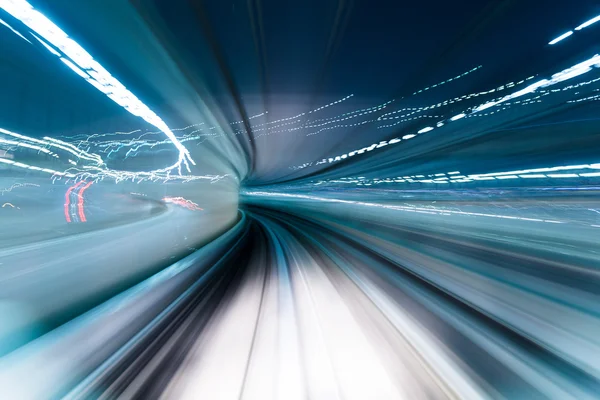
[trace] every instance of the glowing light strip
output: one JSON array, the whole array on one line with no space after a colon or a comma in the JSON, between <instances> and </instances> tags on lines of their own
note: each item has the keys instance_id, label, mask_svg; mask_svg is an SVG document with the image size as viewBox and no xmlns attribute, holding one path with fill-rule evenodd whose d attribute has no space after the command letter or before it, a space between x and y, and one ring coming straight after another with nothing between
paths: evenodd
<instances>
[{"instance_id":1,"label":"glowing light strip","mask_svg":"<svg viewBox=\"0 0 600 400\"><path fill-rule=\"evenodd\" d=\"M72 145L59 140L46 137L42 140L26 136L1 128L0 129L0 133L29 142L31 142L49 147L55 147L70 153L81 159L85 159L96 163L99 165L104 164L100 156L82 151ZM32 145L22 142L18 142L20 146L28 147L33 149L37 149L45 153L54 154L48 150L39 146L35 147ZM0 139L0 140L5 141L4 139Z\"/></svg>"},{"instance_id":2,"label":"glowing light strip","mask_svg":"<svg viewBox=\"0 0 600 400\"><path fill-rule=\"evenodd\" d=\"M53 146L69 152L77 156L78 158L85 159L92 161L100 165L104 164L104 163L101 157L95 154L91 154L83 151L78 148L70 143L65 142L54 138L48 137L44 137L43 139L49 142L48 146Z\"/></svg>"},{"instance_id":3,"label":"glowing light strip","mask_svg":"<svg viewBox=\"0 0 600 400\"><path fill-rule=\"evenodd\" d=\"M573 31L569 31L565 33L554 39L548 43L549 45L553 45L565 39L573 34Z\"/></svg>"},{"instance_id":4,"label":"glowing light strip","mask_svg":"<svg viewBox=\"0 0 600 400\"><path fill-rule=\"evenodd\" d=\"M59 176L71 177L75 177L75 175L69 173L57 171L45 168L43 168L31 165L25 164L8 159L0 158L0 163L6 164L20 168L34 170L48 173L53 174Z\"/></svg>"},{"instance_id":5,"label":"glowing light strip","mask_svg":"<svg viewBox=\"0 0 600 400\"><path fill-rule=\"evenodd\" d=\"M592 70L592 67L600 67L600 55L597 54L592 57L580 63L552 75L551 79L543 79L520 90L504 97L497 101L493 102L487 102L473 109L469 116L482 110L502 103L506 101L532 93L541 88L552 86L565 81L582 75ZM340 156L330 157L325 160L330 163L337 162L357 154L362 154L367 151L371 151L389 144L393 144L401 142L400 138L395 138L387 142L385 141L365 147L359 150L355 150ZM462 113L449 118L450 123L463 118L468 114ZM320 162L315 165L322 164Z\"/></svg>"},{"instance_id":6,"label":"glowing light strip","mask_svg":"<svg viewBox=\"0 0 600 400\"><path fill-rule=\"evenodd\" d=\"M56 158L60 158L58 154L51 152L46 148L36 144L55 147L67 152L75 155L80 159L84 159L89 161L93 161L94 165L84 165L79 168L72 167L62 172L56 170L23 163L0 157L0 162L6 164L19 168L43 172L54 175L54 178L61 177L82 179L101 180L107 178L113 179L117 182L127 180L134 182L151 181L164 181L177 180L183 182L187 182L199 180L208 180L215 182L230 176L228 175L202 175L198 176L190 175L180 175L172 176L171 173L172 168L167 168L160 170L135 172L111 170L106 168L105 163L99 155L81 151L71 144L55 139L46 137L42 140L29 137L0 128L0 132L5 134L22 140L23 141L8 140L0 138L0 144L27 148L50 155ZM32 142L37 144L27 143Z\"/></svg>"},{"instance_id":7,"label":"glowing light strip","mask_svg":"<svg viewBox=\"0 0 600 400\"><path fill-rule=\"evenodd\" d=\"M436 119L443 118L443 115L422 115L414 117L402 119L398 121L391 124L387 124L378 126L377 128L380 129L388 128L396 126L405 123L405 122L414 121L426 118L432 118ZM390 119L392 118L387 118Z\"/></svg>"},{"instance_id":8,"label":"glowing light strip","mask_svg":"<svg viewBox=\"0 0 600 400\"><path fill-rule=\"evenodd\" d=\"M575 28L576 31L578 31L587 27L599 21L600 21L600 15L599 15L587 21Z\"/></svg>"},{"instance_id":9,"label":"glowing light strip","mask_svg":"<svg viewBox=\"0 0 600 400\"><path fill-rule=\"evenodd\" d=\"M27 143L10 140L8 140L0 138L0 144L4 144L9 145L20 147L24 147L39 151L47 154L51 154L51 152L47 149L39 146L33 145Z\"/></svg>"},{"instance_id":10,"label":"glowing light strip","mask_svg":"<svg viewBox=\"0 0 600 400\"><path fill-rule=\"evenodd\" d=\"M581 170L600 170L600 163L595 164L575 165L549 167L512 171L480 174L460 175L459 171L450 172L446 174L442 173L428 175L428 177L434 179L423 179L424 175L407 176L392 178L377 178L367 179L363 177L351 178L353 177L319 181L313 184L314 186L333 183L354 183L360 186L367 186L388 183L418 183L437 184L458 183L467 183L475 181L486 181L522 179L564 179L585 178L600 177L600 172L580 173ZM555 173L564 171L575 171L578 173ZM446 175L451 176L449 180Z\"/></svg>"},{"instance_id":11,"label":"glowing light strip","mask_svg":"<svg viewBox=\"0 0 600 400\"><path fill-rule=\"evenodd\" d=\"M505 172L492 173L482 174L477 174L476 176L487 176L510 175L516 175L532 173L544 173L562 171L584 169L600 169L600 164L588 164L586 165L580 165L560 166L531 169L513 171ZM474 176L476 175L469 175Z\"/></svg>"},{"instance_id":12,"label":"glowing light strip","mask_svg":"<svg viewBox=\"0 0 600 400\"><path fill-rule=\"evenodd\" d=\"M30 34L37 40L49 51L54 55L58 57L61 57L61 54L56 51L56 50L43 40L36 35L32 33Z\"/></svg>"},{"instance_id":13,"label":"glowing light strip","mask_svg":"<svg viewBox=\"0 0 600 400\"><path fill-rule=\"evenodd\" d=\"M545 178L547 177L543 174L531 174L527 175L519 175L520 178L529 179L534 179Z\"/></svg>"},{"instance_id":14,"label":"glowing light strip","mask_svg":"<svg viewBox=\"0 0 600 400\"><path fill-rule=\"evenodd\" d=\"M133 115L140 117L163 132L171 141L179 151L179 158L177 163L160 171L169 171L177 168L181 175L181 164L184 163L189 173L189 163L195 165L188 151L176 137L163 120L152 111L96 61L93 57L50 20L34 8L25 0L0 0L0 7L24 24L67 56L70 60L60 57L63 62L87 81ZM56 55L57 51L45 46L51 52Z\"/></svg>"},{"instance_id":15,"label":"glowing light strip","mask_svg":"<svg viewBox=\"0 0 600 400\"><path fill-rule=\"evenodd\" d=\"M114 132L102 134L78 135L70 138L84 139L77 143L79 147L88 145L98 147L98 153L108 153L109 157L127 147L133 147L125 153L125 158L137 155L140 150L145 147L153 148L159 145L171 143L167 140L163 141L157 141L141 140L144 136L156 134L161 132L147 132L140 135L137 139L115 140L96 142L91 139L110 136L131 134L142 131L138 129L130 132ZM358 116L365 115L385 108L394 101L393 100L371 107L350 111L337 116L306 121L302 126L282 130L272 131L278 127L287 126L300 123L299 119L304 113L291 117L251 126L256 138L276 133L297 131L311 127L326 125L322 122L334 121L341 121ZM383 114L376 120L396 119L433 109L483 95L501 91L520 85L533 78L533 76L518 82L510 82L489 90L465 95L425 107L409 107ZM226 133L202 133L192 137L195 132L203 132L200 128L179 137L182 142L201 140L197 145L210 138L227 137ZM326 130L354 127L376 122L372 120L363 120L352 124L342 124L325 127L313 132L306 134L306 136L315 135ZM389 128L399 124L424 118L444 118L440 115L422 115L411 118L403 119L391 124L378 126L377 129ZM327 158L318 162L308 162L298 166L289 167L294 170L305 168L309 166L327 163ZM171 130L179 131L203 125L205 123L200 123L181 128ZM385 116L407 111L415 111L405 115L391 117ZM278 125L266 127L264 126L283 121L290 121ZM250 119L260 117L268 112L252 116ZM435 125L440 128L445 124L441 121ZM390 144L395 143L401 139L393 139ZM270 131L262 134L256 135L260 131ZM229 124L231 125L238 124L239 120ZM218 127L208 127L209 131ZM348 96L337 101L339 102L348 98ZM236 134L243 132L239 130ZM341 156L342 159L348 156Z\"/></svg>"},{"instance_id":16,"label":"glowing light strip","mask_svg":"<svg viewBox=\"0 0 600 400\"><path fill-rule=\"evenodd\" d=\"M481 96L502 91L507 90L516 86L522 84L526 81L533 79L535 77L530 77L522 81L516 82L509 82L505 84L495 88L489 90L473 93L468 94L443 101L436 104L424 107L411 107L405 108L398 110L392 111L381 115L380 119L390 119L386 116L401 112L408 111L415 111L420 112L437 108L471 99L472 98Z\"/></svg>"},{"instance_id":17,"label":"glowing light strip","mask_svg":"<svg viewBox=\"0 0 600 400\"><path fill-rule=\"evenodd\" d=\"M345 200L307 195L258 191L243 191L243 195L252 196L279 197L312 200L331 203L337 203L387 209L398 211L422 213L426 214L449 215L449 214L471 216L487 217L512 220L518 220L532 222L541 222L557 224L567 223L567 221L552 220L548 220L536 218L528 218L506 215L483 213L470 212L453 210L443 208L429 207L405 206L392 205L376 203Z\"/></svg>"},{"instance_id":18,"label":"glowing light strip","mask_svg":"<svg viewBox=\"0 0 600 400\"><path fill-rule=\"evenodd\" d=\"M89 75L82 70L80 69L70 61L68 59L64 58L61 57L60 60L78 75L83 78L85 79L89 79Z\"/></svg>"}]
</instances>

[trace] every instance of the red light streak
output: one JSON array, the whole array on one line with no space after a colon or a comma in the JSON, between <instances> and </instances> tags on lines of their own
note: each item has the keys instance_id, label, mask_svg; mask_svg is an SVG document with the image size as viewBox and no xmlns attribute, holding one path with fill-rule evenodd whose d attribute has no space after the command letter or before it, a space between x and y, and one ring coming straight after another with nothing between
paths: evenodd
<instances>
[{"instance_id":1,"label":"red light streak","mask_svg":"<svg viewBox=\"0 0 600 400\"><path fill-rule=\"evenodd\" d=\"M193 211L200 211L204 209L200 207L197 204L190 200L186 199L182 197L170 197L168 196L163 198L163 201L167 203L173 203Z\"/></svg>"},{"instance_id":2,"label":"red light streak","mask_svg":"<svg viewBox=\"0 0 600 400\"><path fill-rule=\"evenodd\" d=\"M80 222L87 222L86 217L84 211L84 193L93 183L93 181L92 181L83 186L79 192L78 207L78 213L80 220Z\"/></svg>"},{"instance_id":3,"label":"red light streak","mask_svg":"<svg viewBox=\"0 0 600 400\"><path fill-rule=\"evenodd\" d=\"M70 196L73 190L75 189L83 183L83 181L81 181L76 184L70 187L69 188L66 193L65 196L64 212L66 221L70 224L72 222L69 211L70 201Z\"/></svg>"}]
</instances>

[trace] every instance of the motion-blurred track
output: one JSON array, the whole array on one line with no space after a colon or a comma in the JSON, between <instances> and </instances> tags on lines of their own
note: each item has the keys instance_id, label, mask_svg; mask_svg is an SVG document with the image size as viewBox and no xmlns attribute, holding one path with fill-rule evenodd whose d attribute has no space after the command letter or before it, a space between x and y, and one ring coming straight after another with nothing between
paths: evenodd
<instances>
[{"instance_id":1,"label":"motion-blurred track","mask_svg":"<svg viewBox=\"0 0 600 400\"><path fill-rule=\"evenodd\" d=\"M266 199L248 193L246 213L233 231L150 280L70 324L33 347L16 352L6 359L3 387L12 387L13 398L33 398L42 393L81 398L156 398L359 398L594 398L599 389L598 373L598 257L585 220L586 199L560 207L558 199L553 200L554 209L544 208L545 218L561 218L563 207L582 210L579 221L545 222L539 219L540 200L529 200L527 208L508 198L496 208L483 201L464 205L418 205L431 211L424 215L403 210L410 205L386 204L385 212L365 204L304 200L300 203L271 195ZM60 357L69 361L58 371L35 367L62 347L76 344L77 352L72 349ZM126 331L116 314L124 302L135 318ZM504 209L505 223L485 224L495 208ZM35 372L35 381L50 383L28 387L12 384ZM81 382L73 389L56 385L51 378L66 382ZM104 327L91 339L85 334L100 324ZM80 365L82 352L96 356Z\"/></svg>"}]
</instances>

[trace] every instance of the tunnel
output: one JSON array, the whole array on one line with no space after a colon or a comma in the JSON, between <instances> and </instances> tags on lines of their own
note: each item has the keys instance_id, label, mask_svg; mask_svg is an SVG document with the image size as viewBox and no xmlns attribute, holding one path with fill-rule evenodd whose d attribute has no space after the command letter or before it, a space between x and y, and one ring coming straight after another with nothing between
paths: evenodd
<instances>
[{"instance_id":1,"label":"tunnel","mask_svg":"<svg viewBox=\"0 0 600 400\"><path fill-rule=\"evenodd\" d=\"M0 0L0 399L186 399L235 400L600 399L600 5L595 0L471 0L457 1L343 0Z\"/></svg>"}]
</instances>

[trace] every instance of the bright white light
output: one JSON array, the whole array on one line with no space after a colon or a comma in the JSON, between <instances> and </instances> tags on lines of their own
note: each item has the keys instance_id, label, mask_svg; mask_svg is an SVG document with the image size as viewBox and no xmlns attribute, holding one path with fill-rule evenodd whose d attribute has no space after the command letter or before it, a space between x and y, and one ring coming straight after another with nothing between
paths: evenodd
<instances>
[{"instance_id":1,"label":"bright white light","mask_svg":"<svg viewBox=\"0 0 600 400\"><path fill-rule=\"evenodd\" d=\"M491 101L493 102L489 102L475 108L474 111L477 112L482 111L491 107L497 104L498 103Z\"/></svg>"},{"instance_id":2,"label":"bright white light","mask_svg":"<svg viewBox=\"0 0 600 400\"><path fill-rule=\"evenodd\" d=\"M549 87L559 83L579 76L591 71L593 67L600 68L600 55L596 55L586 60L554 74L551 79L543 79L511 94L507 95L496 101L490 101L473 108L473 113L477 112L516 98L529 94L534 93L537 89ZM359 155L371 150L376 147L380 147L377 143L369 147L354 151ZM513 87L535 78L535 76L531 76L516 83L507 84L505 88ZM511 174L526 174L532 172L548 172L550 171L532 170L527 170L523 171L515 171ZM462 113L450 118L450 121L455 121L466 117L466 113ZM394 138L387 143L390 144L396 144L402 140L398 138ZM481 94L486 94L495 92L501 88L489 90L485 92L481 92ZM335 158L329 158L329 162L339 161L339 157ZM440 127L444 125L444 122L440 121L435 126ZM483 174L489 176L495 174ZM424 133L422 130L417 133ZM440 102L436 107L442 104Z\"/></svg>"},{"instance_id":3,"label":"bright white light","mask_svg":"<svg viewBox=\"0 0 600 400\"><path fill-rule=\"evenodd\" d=\"M578 177L578 174L548 174L548 177L553 178L574 178Z\"/></svg>"},{"instance_id":4,"label":"bright white light","mask_svg":"<svg viewBox=\"0 0 600 400\"><path fill-rule=\"evenodd\" d=\"M546 79L544 79L530 85L525 88L505 97L496 103L497 104L501 103L507 100L513 99L527 94L532 93L539 88L552 84L554 83ZM559 74L554 74L557 75Z\"/></svg>"},{"instance_id":5,"label":"bright white light","mask_svg":"<svg viewBox=\"0 0 600 400\"><path fill-rule=\"evenodd\" d=\"M68 60L64 58L60 58L60 60L72 70L80 76L84 78L85 79L90 77L83 71Z\"/></svg>"},{"instance_id":6,"label":"bright white light","mask_svg":"<svg viewBox=\"0 0 600 400\"><path fill-rule=\"evenodd\" d=\"M188 163L195 164L187 150L162 119L151 110L129 91L76 42L50 20L35 9L25 0L0 0L0 7L40 36L45 40L65 54L70 60L71 65L64 59L60 59L77 73L118 104L133 114L140 117L163 132L179 151L179 158L177 163L163 171L166 172L176 168L180 170L182 162L190 172ZM76 65L78 69L85 70L85 73L72 67ZM56 53L46 46L54 55ZM93 78L90 78L85 74L89 74ZM92 83L95 79L96 83Z\"/></svg>"},{"instance_id":7,"label":"bright white light","mask_svg":"<svg viewBox=\"0 0 600 400\"><path fill-rule=\"evenodd\" d=\"M579 31L580 30L589 26L599 21L600 21L600 15L595 17L594 18L587 21L575 28L575 30Z\"/></svg>"},{"instance_id":8,"label":"bright white light","mask_svg":"<svg viewBox=\"0 0 600 400\"><path fill-rule=\"evenodd\" d=\"M97 89L101 91L104 91L104 87L97 82L96 80L89 78L85 80L91 84Z\"/></svg>"},{"instance_id":9,"label":"bright white light","mask_svg":"<svg viewBox=\"0 0 600 400\"><path fill-rule=\"evenodd\" d=\"M573 33L573 31L568 31L570 32L567 32L554 39L547 44L552 45L553 45L559 42L572 35Z\"/></svg>"},{"instance_id":10,"label":"bright white light","mask_svg":"<svg viewBox=\"0 0 600 400\"><path fill-rule=\"evenodd\" d=\"M588 72L592 69L588 66L583 66L571 69L552 75L552 82L553 84L561 82L566 80L571 79Z\"/></svg>"},{"instance_id":11,"label":"bright white light","mask_svg":"<svg viewBox=\"0 0 600 400\"><path fill-rule=\"evenodd\" d=\"M561 166L541 168L531 169L525 170L511 171L495 173L481 174L475 175L482 177L494 176L505 175L516 175L536 173L550 172L554 172L570 170L587 169L593 168L594 164L590 165L584 165L579 165Z\"/></svg>"},{"instance_id":12,"label":"bright white light","mask_svg":"<svg viewBox=\"0 0 600 400\"><path fill-rule=\"evenodd\" d=\"M426 127L418 131L419 134L428 132L433 130L435 128L431 127Z\"/></svg>"},{"instance_id":13,"label":"bright white light","mask_svg":"<svg viewBox=\"0 0 600 400\"><path fill-rule=\"evenodd\" d=\"M79 158L81 158L96 162L99 166L103 163L101 157L97 155L88 153L75 148L71 144L71 148L64 146L65 143L55 139L44 138L46 139L41 140L26 136L0 128L0 133L16 138L29 142L36 143L45 146L49 146L56 147L69 152ZM18 143L24 143L23 141Z\"/></svg>"},{"instance_id":14,"label":"bright white light","mask_svg":"<svg viewBox=\"0 0 600 400\"><path fill-rule=\"evenodd\" d=\"M25 164L2 158L0 158L0 163L3 163L15 166L16 167L27 169L31 169L31 166ZM56 175L70 177L70 178L75 177L75 175L58 171L47 169L38 169L41 171Z\"/></svg>"},{"instance_id":15,"label":"bright white light","mask_svg":"<svg viewBox=\"0 0 600 400\"><path fill-rule=\"evenodd\" d=\"M530 178L546 178L546 176L542 174L532 174L528 175L520 175L521 178L529 179Z\"/></svg>"},{"instance_id":16,"label":"bright white light","mask_svg":"<svg viewBox=\"0 0 600 400\"><path fill-rule=\"evenodd\" d=\"M60 53L59 53L53 48L49 45L43 40L36 35L34 34L32 34L46 49L56 56L61 57Z\"/></svg>"},{"instance_id":17,"label":"bright white light","mask_svg":"<svg viewBox=\"0 0 600 400\"><path fill-rule=\"evenodd\" d=\"M415 137L417 135L411 134L410 134L403 136L403 138L401 139L407 140Z\"/></svg>"}]
</instances>

